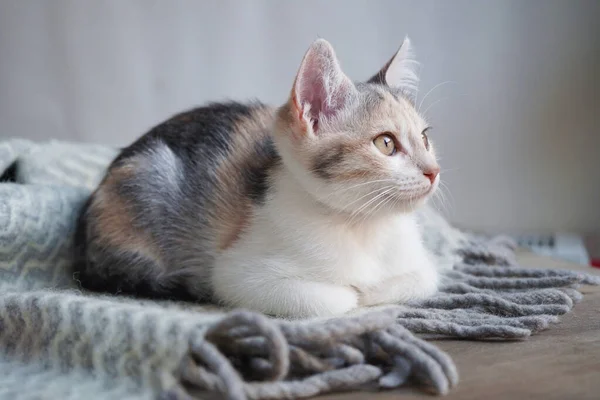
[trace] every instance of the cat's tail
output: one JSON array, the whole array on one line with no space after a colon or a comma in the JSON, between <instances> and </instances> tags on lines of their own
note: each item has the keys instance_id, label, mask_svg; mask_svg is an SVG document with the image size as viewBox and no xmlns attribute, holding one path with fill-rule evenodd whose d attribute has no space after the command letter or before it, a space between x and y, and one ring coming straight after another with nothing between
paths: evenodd
<instances>
[{"instance_id":1,"label":"cat's tail","mask_svg":"<svg viewBox=\"0 0 600 400\"><path fill-rule=\"evenodd\" d=\"M157 277L156 271L160 271L162 267L153 260L124 250L100 244L90 228L89 217L89 210L93 197L92 195L85 203L78 218L74 241L74 279L82 290L115 295L123 295L140 298L162 300L192 301L196 302L201 300L189 290L185 276L171 277L168 281Z\"/></svg>"}]
</instances>

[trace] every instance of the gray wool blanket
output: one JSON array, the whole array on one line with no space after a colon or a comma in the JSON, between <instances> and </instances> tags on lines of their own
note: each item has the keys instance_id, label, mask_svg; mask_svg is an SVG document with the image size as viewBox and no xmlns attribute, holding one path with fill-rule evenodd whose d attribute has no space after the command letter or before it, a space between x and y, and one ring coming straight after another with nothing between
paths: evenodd
<instances>
[{"instance_id":1,"label":"gray wool blanket","mask_svg":"<svg viewBox=\"0 0 600 400\"><path fill-rule=\"evenodd\" d=\"M72 271L72 241L77 213L100 179L117 150L99 146L56 142L36 143L20 140L0 142L0 356L0 399L187 399L203 397L205 391L218 392L228 399L274 399L307 397L331 391L351 390L364 387L391 388L409 384L442 395L458 383L458 372L450 357L426 340L432 336L469 339L521 340L547 328L582 298L577 285L600 283L596 278L568 271L525 269L515 265L513 243L508 239L479 237L456 230L434 211L427 208L419 215L426 243L446 271L441 292L430 299L416 303L361 310L345 317L302 321L279 320L244 310L227 310L203 305L145 301L87 293L79 288L77 278Z\"/></svg>"}]
</instances>

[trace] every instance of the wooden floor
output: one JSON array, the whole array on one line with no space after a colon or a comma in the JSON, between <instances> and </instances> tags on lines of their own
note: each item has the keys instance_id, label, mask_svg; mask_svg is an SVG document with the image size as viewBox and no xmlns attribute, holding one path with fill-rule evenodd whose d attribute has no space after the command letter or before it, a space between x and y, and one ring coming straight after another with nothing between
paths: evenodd
<instances>
[{"instance_id":1,"label":"wooden floor","mask_svg":"<svg viewBox=\"0 0 600 400\"><path fill-rule=\"evenodd\" d=\"M460 373L460 382L443 400L450 400L551 399L563 400L572 399L600 399L600 287L584 287L582 291L585 295L583 301L575 306L572 312L562 317L560 323L522 342L482 342L451 340L435 341L438 346L448 352L456 363ZM419 399L433 397L413 389L399 390L375 393L371 392L345 393L318 397L319 400L337 400L344 399L355 400ZM519 254L523 266L563 268L600 274L600 270L589 267L582 267L527 254Z\"/></svg>"}]
</instances>

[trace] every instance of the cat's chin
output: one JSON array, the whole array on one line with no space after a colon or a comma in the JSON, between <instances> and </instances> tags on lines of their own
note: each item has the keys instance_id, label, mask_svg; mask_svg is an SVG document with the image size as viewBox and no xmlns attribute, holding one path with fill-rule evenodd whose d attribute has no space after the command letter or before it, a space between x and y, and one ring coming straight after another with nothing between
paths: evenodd
<instances>
[{"instance_id":1,"label":"cat's chin","mask_svg":"<svg viewBox=\"0 0 600 400\"><path fill-rule=\"evenodd\" d=\"M398 213L402 213L406 214L414 212L423 206L426 202L427 197L423 197L422 199L417 199L413 200L409 203L401 204L396 207L395 207L394 211Z\"/></svg>"},{"instance_id":2,"label":"cat's chin","mask_svg":"<svg viewBox=\"0 0 600 400\"><path fill-rule=\"evenodd\" d=\"M399 214L410 214L416 211L420 208L425 205L430 196L427 194L422 195L422 196L405 201L397 202L392 206L392 205L380 207L375 210L368 210L360 211L357 215L355 210L345 210L339 209L334 206L324 206L328 208L330 213L335 213L345 219L355 220L363 222L370 219L377 220Z\"/></svg>"},{"instance_id":3,"label":"cat's chin","mask_svg":"<svg viewBox=\"0 0 600 400\"><path fill-rule=\"evenodd\" d=\"M416 197L413 197L408 200L404 200L400 202L394 206L394 211L402 213L411 213L416 211L420 208L425 205L430 198L434 190L428 190L428 191Z\"/></svg>"}]
</instances>

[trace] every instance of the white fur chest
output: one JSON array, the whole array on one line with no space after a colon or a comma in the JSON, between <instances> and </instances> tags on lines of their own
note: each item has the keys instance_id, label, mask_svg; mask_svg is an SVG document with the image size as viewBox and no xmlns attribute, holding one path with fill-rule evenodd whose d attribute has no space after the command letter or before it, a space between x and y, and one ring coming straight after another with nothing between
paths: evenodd
<instances>
[{"instance_id":1,"label":"white fur chest","mask_svg":"<svg viewBox=\"0 0 600 400\"><path fill-rule=\"evenodd\" d=\"M240 265L240 275L249 274L314 281L345 285L365 285L375 284L389 278L418 268L429 261L421 240L417 226L412 216L402 215L352 227L351 228L338 217L328 217L306 208L306 202L300 209L287 202L285 211L277 207L267 207L262 209L254 220L252 225L238 243L220 258L230 268L235 265Z\"/></svg>"}]
</instances>

